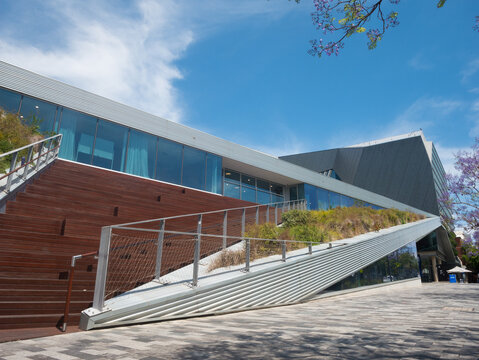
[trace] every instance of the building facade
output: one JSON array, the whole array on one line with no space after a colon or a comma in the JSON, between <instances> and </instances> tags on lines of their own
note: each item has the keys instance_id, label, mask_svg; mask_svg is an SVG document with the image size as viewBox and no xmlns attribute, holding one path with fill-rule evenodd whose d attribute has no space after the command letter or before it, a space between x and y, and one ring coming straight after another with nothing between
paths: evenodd
<instances>
[{"instance_id":1,"label":"building facade","mask_svg":"<svg viewBox=\"0 0 479 360\"><path fill-rule=\"evenodd\" d=\"M444 171L432 143L426 141L422 132L392 140L358 145L353 147L287 156L280 158L265 154L144 112L0 61L0 108L17 114L26 121L37 121L42 132L64 134L59 156L63 159L191 188L261 204L280 202L286 200L307 199L309 209L326 209L359 205L377 208L393 208L420 213L427 216L436 216L441 213L436 197L444 188ZM455 261L449 254L441 259L447 262Z\"/></svg>"}]
</instances>

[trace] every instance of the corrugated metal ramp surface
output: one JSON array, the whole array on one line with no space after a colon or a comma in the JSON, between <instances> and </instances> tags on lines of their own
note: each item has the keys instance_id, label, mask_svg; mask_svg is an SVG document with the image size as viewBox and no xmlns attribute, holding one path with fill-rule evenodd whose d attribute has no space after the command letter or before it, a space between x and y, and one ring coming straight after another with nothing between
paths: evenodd
<instances>
[{"instance_id":1,"label":"corrugated metal ramp surface","mask_svg":"<svg viewBox=\"0 0 479 360\"><path fill-rule=\"evenodd\" d=\"M244 273L238 276L202 287L192 288L184 287L184 291L158 297L148 297L144 292L137 297L129 295L126 302L107 301L105 305L109 307L107 311L89 316L83 311L80 326L85 329L136 323L157 321L177 318L230 312L268 306L290 304L302 301L394 251L411 242L416 241L441 226L439 218L435 217L408 224L398 226L343 241L346 245L315 253L287 261L256 272Z\"/></svg>"}]
</instances>

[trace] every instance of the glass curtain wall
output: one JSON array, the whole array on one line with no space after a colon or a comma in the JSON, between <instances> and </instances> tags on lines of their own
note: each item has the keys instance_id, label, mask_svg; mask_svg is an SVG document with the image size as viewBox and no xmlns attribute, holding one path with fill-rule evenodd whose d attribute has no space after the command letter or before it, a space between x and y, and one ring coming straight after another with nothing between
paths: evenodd
<instances>
[{"instance_id":1,"label":"glass curtain wall","mask_svg":"<svg viewBox=\"0 0 479 360\"><path fill-rule=\"evenodd\" d=\"M224 196L226 196L262 204L266 204L276 202L284 202L283 186L262 179L258 179L252 176L225 169L224 178Z\"/></svg>"},{"instance_id":2,"label":"glass curtain wall","mask_svg":"<svg viewBox=\"0 0 479 360\"><path fill-rule=\"evenodd\" d=\"M338 207L367 206L377 210L382 209L382 207L356 199L311 185L307 184L297 184L299 185L289 187L290 196L290 200L306 199L309 210L326 210Z\"/></svg>"},{"instance_id":3,"label":"glass curtain wall","mask_svg":"<svg viewBox=\"0 0 479 360\"><path fill-rule=\"evenodd\" d=\"M39 123L40 131L47 134L54 131L63 134L62 144L59 155L61 158L159 180L221 194L223 193L222 169L222 157L150 134L57 105L0 88L0 107L7 111L20 114L26 120L36 118Z\"/></svg>"},{"instance_id":4,"label":"glass curtain wall","mask_svg":"<svg viewBox=\"0 0 479 360\"><path fill-rule=\"evenodd\" d=\"M418 256L415 242L412 242L407 245L357 272L328 288L324 291L333 291L344 290L358 287L385 283L419 277L419 267Z\"/></svg>"}]
</instances>

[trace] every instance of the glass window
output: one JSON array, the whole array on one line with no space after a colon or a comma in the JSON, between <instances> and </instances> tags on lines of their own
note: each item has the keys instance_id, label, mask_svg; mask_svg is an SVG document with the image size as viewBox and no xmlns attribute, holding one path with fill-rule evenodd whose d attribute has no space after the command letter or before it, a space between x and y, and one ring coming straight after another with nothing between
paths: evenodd
<instances>
[{"instance_id":1,"label":"glass window","mask_svg":"<svg viewBox=\"0 0 479 360\"><path fill-rule=\"evenodd\" d=\"M26 96L24 96L22 102L20 112L21 115L30 122L37 121L41 132L52 132L53 130L57 108L57 106L49 103Z\"/></svg>"},{"instance_id":2,"label":"glass window","mask_svg":"<svg viewBox=\"0 0 479 360\"><path fill-rule=\"evenodd\" d=\"M341 206L341 201L340 194L334 192L330 192L330 208L333 209Z\"/></svg>"},{"instance_id":3,"label":"glass window","mask_svg":"<svg viewBox=\"0 0 479 360\"><path fill-rule=\"evenodd\" d=\"M297 186L293 186L289 188L290 198L290 200L298 200L297 191Z\"/></svg>"},{"instance_id":4,"label":"glass window","mask_svg":"<svg viewBox=\"0 0 479 360\"><path fill-rule=\"evenodd\" d=\"M284 201L284 197L279 195L272 194L272 201L275 203L283 202Z\"/></svg>"},{"instance_id":5,"label":"glass window","mask_svg":"<svg viewBox=\"0 0 479 360\"><path fill-rule=\"evenodd\" d=\"M272 202L271 197L271 193L259 190L257 192L257 202L261 204L268 204Z\"/></svg>"},{"instance_id":6,"label":"glass window","mask_svg":"<svg viewBox=\"0 0 479 360\"><path fill-rule=\"evenodd\" d=\"M237 184L226 182L224 184L224 196L240 199L240 186Z\"/></svg>"},{"instance_id":7,"label":"glass window","mask_svg":"<svg viewBox=\"0 0 479 360\"><path fill-rule=\"evenodd\" d=\"M252 187L254 187L256 186L255 182L255 178L248 175L242 174L241 177L242 184Z\"/></svg>"},{"instance_id":8,"label":"glass window","mask_svg":"<svg viewBox=\"0 0 479 360\"><path fill-rule=\"evenodd\" d=\"M256 192L255 188L253 188L246 186L242 186L241 191L241 199L246 201L255 202L256 202Z\"/></svg>"},{"instance_id":9,"label":"glass window","mask_svg":"<svg viewBox=\"0 0 479 360\"><path fill-rule=\"evenodd\" d=\"M274 194L282 195L283 193L283 186L281 185L276 184L272 183L270 186L271 188L271 192L276 193Z\"/></svg>"},{"instance_id":10,"label":"glass window","mask_svg":"<svg viewBox=\"0 0 479 360\"><path fill-rule=\"evenodd\" d=\"M126 127L103 120L99 120L93 157L93 165L115 170L120 171L124 171L126 149L128 134L128 128Z\"/></svg>"},{"instance_id":11,"label":"glass window","mask_svg":"<svg viewBox=\"0 0 479 360\"><path fill-rule=\"evenodd\" d=\"M131 129L128 144L126 171L128 173L145 177L154 178L156 154L157 142L157 137L146 133Z\"/></svg>"},{"instance_id":12,"label":"glass window","mask_svg":"<svg viewBox=\"0 0 479 360\"><path fill-rule=\"evenodd\" d=\"M182 185L190 187L200 189L205 189L205 184L206 152L186 146L184 146L183 162L182 181Z\"/></svg>"},{"instance_id":13,"label":"glass window","mask_svg":"<svg viewBox=\"0 0 479 360\"><path fill-rule=\"evenodd\" d=\"M262 179L257 179L257 188L260 189L268 191L270 191L270 183L268 181L260 180Z\"/></svg>"},{"instance_id":14,"label":"glass window","mask_svg":"<svg viewBox=\"0 0 479 360\"><path fill-rule=\"evenodd\" d=\"M206 191L215 192L213 193L222 194L222 158L213 154L207 153L206 158L207 158L206 175Z\"/></svg>"},{"instance_id":15,"label":"glass window","mask_svg":"<svg viewBox=\"0 0 479 360\"><path fill-rule=\"evenodd\" d=\"M59 156L65 159L91 164L91 157L97 123L97 119L79 112L64 108L63 110L59 133L63 134Z\"/></svg>"},{"instance_id":16,"label":"glass window","mask_svg":"<svg viewBox=\"0 0 479 360\"><path fill-rule=\"evenodd\" d=\"M240 179L240 174L236 172L229 170L225 170L225 179L230 182L237 183L239 183Z\"/></svg>"},{"instance_id":17,"label":"glass window","mask_svg":"<svg viewBox=\"0 0 479 360\"><path fill-rule=\"evenodd\" d=\"M329 191L321 188L319 188L317 189L318 199L318 209L323 210L328 210L329 208Z\"/></svg>"},{"instance_id":18,"label":"glass window","mask_svg":"<svg viewBox=\"0 0 479 360\"><path fill-rule=\"evenodd\" d=\"M341 195L341 207L350 207L354 206L355 203L353 198L343 195Z\"/></svg>"},{"instance_id":19,"label":"glass window","mask_svg":"<svg viewBox=\"0 0 479 360\"><path fill-rule=\"evenodd\" d=\"M317 210L318 208L317 194L316 187L313 186L308 184L304 184L305 198L307 202L309 211L310 210Z\"/></svg>"},{"instance_id":20,"label":"glass window","mask_svg":"<svg viewBox=\"0 0 479 360\"><path fill-rule=\"evenodd\" d=\"M12 92L2 88L0 88L0 107L7 112L18 113L19 107L20 105L21 95L17 93Z\"/></svg>"},{"instance_id":21,"label":"glass window","mask_svg":"<svg viewBox=\"0 0 479 360\"><path fill-rule=\"evenodd\" d=\"M298 199L305 199L305 197L304 184L298 184Z\"/></svg>"},{"instance_id":22,"label":"glass window","mask_svg":"<svg viewBox=\"0 0 479 360\"><path fill-rule=\"evenodd\" d=\"M156 179L168 182L177 184L181 184L181 173L183 153L183 145L172 141L167 140L163 138L159 138L158 149L156 173Z\"/></svg>"}]
</instances>

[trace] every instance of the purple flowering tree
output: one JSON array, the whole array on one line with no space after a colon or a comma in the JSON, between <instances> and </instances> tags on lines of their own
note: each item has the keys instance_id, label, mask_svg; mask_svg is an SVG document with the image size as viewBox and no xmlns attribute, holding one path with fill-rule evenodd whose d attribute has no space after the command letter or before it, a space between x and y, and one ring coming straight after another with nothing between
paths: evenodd
<instances>
[{"instance_id":1,"label":"purple flowering tree","mask_svg":"<svg viewBox=\"0 0 479 360\"><path fill-rule=\"evenodd\" d=\"M479 138L476 138L471 151L467 151L459 152L456 156L455 168L458 173L457 175L449 174L446 175L447 187L448 191L439 201L454 214L454 219L444 218L445 222L452 223L456 222L463 226L466 231L473 232L477 239L474 240L479 240Z\"/></svg>"},{"instance_id":2,"label":"purple flowering tree","mask_svg":"<svg viewBox=\"0 0 479 360\"><path fill-rule=\"evenodd\" d=\"M449 228L456 224L464 228L465 231L471 233L464 237L462 246L463 252L463 261L470 270L479 271L479 251L478 247L479 241L479 138L476 138L471 150L460 152L456 155L455 169L458 171L456 175L450 174L446 174L447 190L439 200L442 206L448 209L452 216L452 218L442 213L443 222L449 225Z\"/></svg>"},{"instance_id":3,"label":"purple flowering tree","mask_svg":"<svg viewBox=\"0 0 479 360\"><path fill-rule=\"evenodd\" d=\"M398 13L394 10L394 6L398 4L401 0L312 0L315 11L311 14L313 23L317 30L321 31L327 40L319 39L311 40L311 47L308 53L314 56L320 57L324 54L329 56L339 54L340 49L344 47L344 43L346 39L354 35L361 34L365 34L368 40L368 49L374 49L382 38L387 30L398 25ZM479 17L476 17L473 29L479 32ZM437 7L441 7L445 4L446 0L437 0ZM298 4L301 0L295 0Z\"/></svg>"},{"instance_id":4,"label":"purple flowering tree","mask_svg":"<svg viewBox=\"0 0 479 360\"><path fill-rule=\"evenodd\" d=\"M463 256L462 257L463 262L470 271L479 272L479 250L477 245L477 241L475 242L470 235L465 235L462 245ZM479 234L475 234L477 237Z\"/></svg>"}]
</instances>

